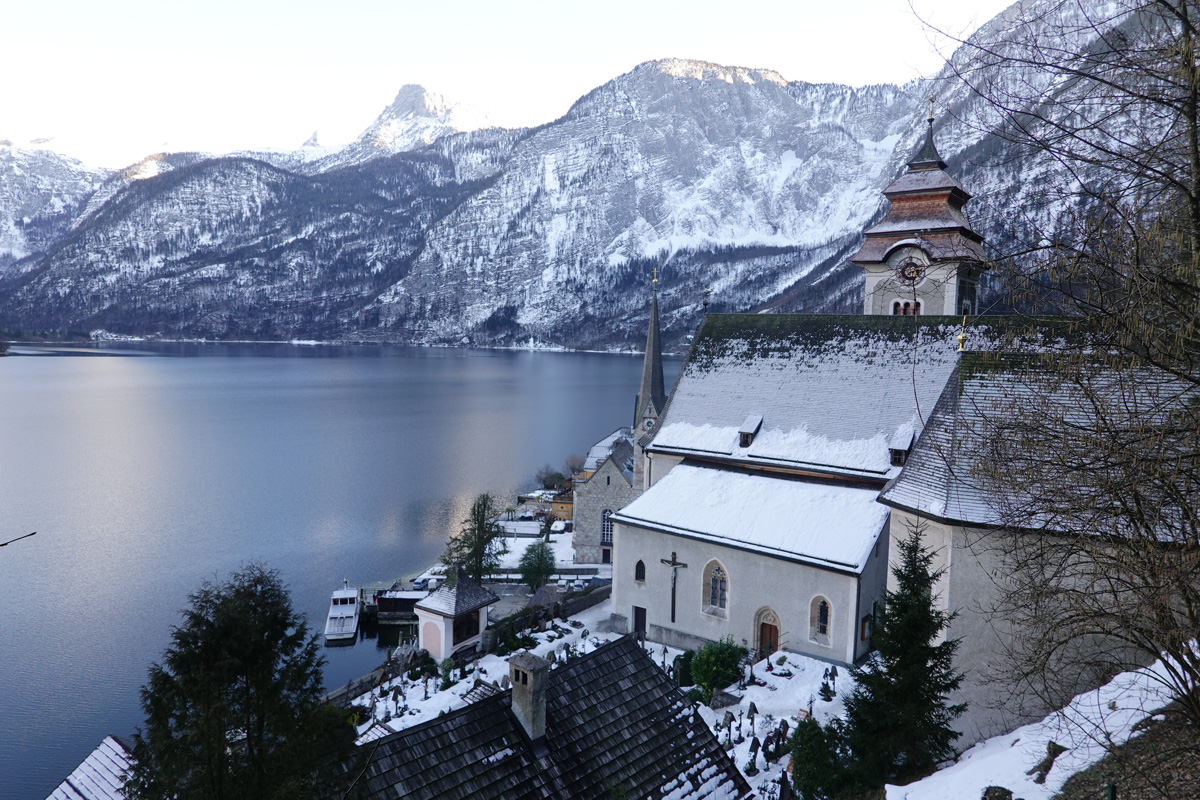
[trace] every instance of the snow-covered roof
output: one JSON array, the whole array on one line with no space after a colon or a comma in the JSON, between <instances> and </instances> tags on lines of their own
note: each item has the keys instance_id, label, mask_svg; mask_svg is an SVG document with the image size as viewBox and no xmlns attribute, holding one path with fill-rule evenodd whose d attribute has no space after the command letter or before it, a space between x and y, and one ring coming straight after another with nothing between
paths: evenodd
<instances>
[{"instance_id":1,"label":"snow-covered roof","mask_svg":"<svg viewBox=\"0 0 1200 800\"><path fill-rule=\"evenodd\" d=\"M131 755L117 739L110 735L104 739L98 747L49 795L48 800L125 800L121 790L126 772L132 765Z\"/></svg>"},{"instance_id":2,"label":"snow-covered roof","mask_svg":"<svg viewBox=\"0 0 1200 800\"><path fill-rule=\"evenodd\" d=\"M604 460L608 457L617 441L630 436L630 428L619 428L591 447L584 461L583 471L594 472Z\"/></svg>"},{"instance_id":3,"label":"snow-covered roof","mask_svg":"<svg viewBox=\"0 0 1200 800\"><path fill-rule=\"evenodd\" d=\"M970 259L982 262L986 256L981 245L954 230L948 233L929 233L928 229L938 227L934 223L927 220L910 220L892 232L877 236L868 237L859 251L850 259L856 263L878 263L884 261L892 250L901 242L896 241L896 236L903 235L910 231L923 231L915 243L927 252L934 261L949 259Z\"/></svg>"},{"instance_id":4,"label":"snow-covered roof","mask_svg":"<svg viewBox=\"0 0 1200 800\"><path fill-rule=\"evenodd\" d=\"M614 515L615 521L846 571L861 572L887 518L889 509L876 502L877 490L819 483L792 477L685 462L672 469L640 497Z\"/></svg>"},{"instance_id":5,"label":"snow-covered roof","mask_svg":"<svg viewBox=\"0 0 1200 800\"><path fill-rule=\"evenodd\" d=\"M471 692L489 695L413 727L371 741L368 762L352 758L341 764L347 774L361 777L362 796L368 800L391 800L395 798L544 798L548 800L596 800L609 797L611 786L622 786L630 797L651 797L675 800L731 800L748 795L751 789L694 705L632 637L625 637L554 667L546 676L544 750L538 754L511 709L511 692L492 692L480 684Z\"/></svg>"},{"instance_id":6,"label":"snow-covered roof","mask_svg":"<svg viewBox=\"0 0 1200 800\"><path fill-rule=\"evenodd\" d=\"M460 564L454 586L443 586L415 604L415 608L432 612L447 617L457 617L498 602L500 598L480 585L468 575Z\"/></svg>"},{"instance_id":7,"label":"snow-covered roof","mask_svg":"<svg viewBox=\"0 0 1200 800\"><path fill-rule=\"evenodd\" d=\"M1014 353L967 352L929 416L926 429L913 448L900 474L886 485L878 497L883 503L949 522L988 527L1013 524L1029 528L1058 529L1060 523L1036 495L1045 492L1079 492L1070 500L1062 493L1062 506L1077 515L1095 509L1095 525L1085 526L1099 532L1106 521L1105 504L1089 494L1094 489L1089 482L1070 481L1053 489L1038 482L1030 486L999 485L990 480L987 459L994 456L986 443L1027 415L1056 414L1063 420L1062 430L1090 431L1097 427L1097 415L1118 408L1149 429L1166 422L1179 399L1191 394L1185 386L1164 375L1132 368L1123 377L1100 368L1080 379L1088 385L1088 394L1080 394L1075 381L1059 372L1056 358Z\"/></svg>"},{"instance_id":8,"label":"snow-covered roof","mask_svg":"<svg viewBox=\"0 0 1200 800\"><path fill-rule=\"evenodd\" d=\"M921 430L921 417L930 413L957 360L956 337L962 322L952 318L807 315L709 315L701 326L649 451L662 453L882 480L899 473L890 463L888 444L902 430ZM749 415L762 415L762 425L748 448L739 447L739 430Z\"/></svg>"},{"instance_id":9,"label":"snow-covered roof","mask_svg":"<svg viewBox=\"0 0 1200 800\"><path fill-rule=\"evenodd\" d=\"M890 184L883 192L887 195L910 192L929 192L945 190L957 190L964 195L968 195L960 183L943 170L931 170L905 173Z\"/></svg>"}]
</instances>

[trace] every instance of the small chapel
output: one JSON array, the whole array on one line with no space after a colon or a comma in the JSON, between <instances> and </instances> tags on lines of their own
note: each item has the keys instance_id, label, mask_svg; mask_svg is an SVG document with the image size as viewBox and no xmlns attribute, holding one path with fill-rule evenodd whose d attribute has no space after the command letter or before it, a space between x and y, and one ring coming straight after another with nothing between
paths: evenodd
<instances>
[{"instance_id":1,"label":"small chapel","mask_svg":"<svg viewBox=\"0 0 1200 800\"><path fill-rule=\"evenodd\" d=\"M891 206L851 260L866 276L862 315L709 314L698 327L674 387L636 441L641 484L630 487L637 496L603 518L612 525L613 628L673 646L689 649L727 637L763 658L780 648L849 667L870 654L873 619L888 585L893 545L920 516L946 512L947 476L940 473L926 434L938 406L959 387L966 341L965 318L977 314L977 288L983 268L982 239L962 212L971 195L950 175L935 146L931 112L922 146L884 193ZM1007 326L1001 316L972 320L970 351L997 349ZM976 568L951 595L952 578L946 576L938 602L955 611L980 587ZM980 702L964 725L964 737L974 742L996 719ZM987 659L996 644L983 636L964 652L968 659ZM968 680L963 696L979 702L989 690ZM955 622L979 634L980 617L967 614ZM938 556L946 567L958 552L948 547ZM915 452L920 474L905 475Z\"/></svg>"}]
</instances>

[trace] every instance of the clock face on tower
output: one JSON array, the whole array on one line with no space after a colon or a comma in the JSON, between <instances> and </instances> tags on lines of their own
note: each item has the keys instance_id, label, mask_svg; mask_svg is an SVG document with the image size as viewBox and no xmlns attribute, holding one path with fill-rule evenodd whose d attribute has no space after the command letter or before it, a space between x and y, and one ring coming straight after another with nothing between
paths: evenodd
<instances>
[{"instance_id":1,"label":"clock face on tower","mask_svg":"<svg viewBox=\"0 0 1200 800\"><path fill-rule=\"evenodd\" d=\"M654 420L651 418L647 418L643 420L641 427L643 431L649 431L653 428L654 424Z\"/></svg>"},{"instance_id":2,"label":"clock face on tower","mask_svg":"<svg viewBox=\"0 0 1200 800\"><path fill-rule=\"evenodd\" d=\"M898 278L903 282L909 285L917 283L923 276L925 269L925 264L914 258L910 257L904 259L897 264L896 271Z\"/></svg>"}]
</instances>

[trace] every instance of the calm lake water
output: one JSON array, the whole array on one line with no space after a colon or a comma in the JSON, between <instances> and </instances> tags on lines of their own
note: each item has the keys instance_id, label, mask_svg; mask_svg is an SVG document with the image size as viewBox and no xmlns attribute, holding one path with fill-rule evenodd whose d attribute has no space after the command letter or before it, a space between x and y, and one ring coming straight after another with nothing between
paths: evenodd
<instances>
[{"instance_id":1,"label":"calm lake water","mask_svg":"<svg viewBox=\"0 0 1200 800\"><path fill-rule=\"evenodd\" d=\"M279 570L313 629L322 630L330 592L347 577L353 584L413 575L435 561L475 495L488 490L509 499L545 463L557 464L630 420L642 359L615 355L360 347L165 345L100 349L14 348L14 355L0 360L0 542L34 530L38 535L0 550L0 798L41 800L109 733L130 735L141 722L138 692L151 662L159 659L188 596L204 579L222 576L255 559ZM348 648L327 649L326 685L340 685L383 662L382 644L368 639ZM668 385L679 365L668 363Z\"/></svg>"}]
</instances>

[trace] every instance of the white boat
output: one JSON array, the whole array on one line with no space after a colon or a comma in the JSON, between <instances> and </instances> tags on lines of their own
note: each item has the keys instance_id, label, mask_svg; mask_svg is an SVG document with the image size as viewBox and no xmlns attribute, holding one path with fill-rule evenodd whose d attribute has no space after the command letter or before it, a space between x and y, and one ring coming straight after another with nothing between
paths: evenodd
<instances>
[{"instance_id":1,"label":"white boat","mask_svg":"<svg viewBox=\"0 0 1200 800\"><path fill-rule=\"evenodd\" d=\"M356 636L360 609L359 604L359 594L357 588L349 587L348 581L344 581L344 588L336 590L332 593L331 604L325 628L325 639L327 643L333 641L353 640Z\"/></svg>"}]
</instances>

